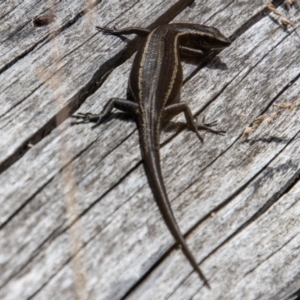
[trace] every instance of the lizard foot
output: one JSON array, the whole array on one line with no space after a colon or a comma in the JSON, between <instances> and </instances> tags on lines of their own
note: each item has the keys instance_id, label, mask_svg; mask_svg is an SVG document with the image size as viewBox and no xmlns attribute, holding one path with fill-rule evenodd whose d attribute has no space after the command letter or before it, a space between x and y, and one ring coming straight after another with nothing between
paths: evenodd
<instances>
[{"instance_id":1,"label":"lizard foot","mask_svg":"<svg viewBox=\"0 0 300 300\"><path fill-rule=\"evenodd\" d=\"M205 121L205 117L204 116L201 123L197 123L197 129L199 129L206 130L206 131L221 135L223 135L227 132L223 130L215 130L210 127L212 127L216 126L218 123L217 121L213 121L208 123Z\"/></svg>"},{"instance_id":2,"label":"lizard foot","mask_svg":"<svg viewBox=\"0 0 300 300\"><path fill-rule=\"evenodd\" d=\"M93 127L95 127L100 124L101 120L103 119L103 115L101 114L83 113L78 113L75 115L70 116L75 119L80 120L77 122L73 122L70 124L75 125L84 123L88 123L93 122L97 124L93 125Z\"/></svg>"},{"instance_id":3,"label":"lizard foot","mask_svg":"<svg viewBox=\"0 0 300 300\"><path fill-rule=\"evenodd\" d=\"M105 27L96 26L96 28L98 31L104 33L102 34L113 35L118 35L118 31L114 26L113 28Z\"/></svg>"}]
</instances>

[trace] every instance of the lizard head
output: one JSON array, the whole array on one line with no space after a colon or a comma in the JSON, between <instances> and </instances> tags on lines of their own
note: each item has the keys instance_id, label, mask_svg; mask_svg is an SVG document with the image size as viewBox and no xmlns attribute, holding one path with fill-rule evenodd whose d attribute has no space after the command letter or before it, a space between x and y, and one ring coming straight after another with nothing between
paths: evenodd
<instances>
[{"instance_id":1,"label":"lizard head","mask_svg":"<svg viewBox=\"0 0 300 300\"><path fill-rule=\"evenodd\" d=\"M222 49L227 47L231 44L231 40L225 36L216 28L202 25L202 30L203 34L201 38L201 48L209 50L213 50Z\"/></svg>"}]
</instances>

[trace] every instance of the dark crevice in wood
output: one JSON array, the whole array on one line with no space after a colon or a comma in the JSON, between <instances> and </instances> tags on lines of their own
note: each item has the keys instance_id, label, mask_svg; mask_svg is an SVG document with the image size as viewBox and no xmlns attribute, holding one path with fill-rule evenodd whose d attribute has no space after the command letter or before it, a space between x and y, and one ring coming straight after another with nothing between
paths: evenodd
<instances>
[{"instance_id":1,"label":"dark crevice in wood","mask_svg":"<svg viewBox=\"0 0 300 300\"><path fill-rule=\"evenodd\" d=\"M37 296L40 291L47 286L52 279L66 266L72 261L72 259L77 253L70 257L64 262L66 263L61 264L61 266L62 267L58 268L57 272L56 272L50 276L48 280L41 285L35 292L26 298L26 300L28 300L32 299L36 296Z\"/></svg>"},{"instance_id":2,"label":"dark crevice in wood","mask_svg":"<svg viewBox=\"0 0 300 300\"><path fill-rule=\"evenodd\" d=\"M132 294L147 278L147 277L151 275L151 274L164 260L168 259L168 258L172 251L173 251L178 248L178 244L173 244L171 247L158 258L157 259L153 265L142 275L141 276L127 291L120 299L121 300L126 300L126 298ZM201 283L203 287L203 283L199 282Z\"/></svg>"},{"instance_id":3,"label":"dark crevice in wood","mask_svg":"<svg viewBox=\"0 0 300 300\"><path fill-rule=\"evenodd\" d=\"M36 144L46 136L50 134L52 130L65 121L67 117L73 114L84 101L88 96L95 92L96 89L101 85L112 69L112 61L110 60L103 65L93 77L89 84L80 90L70 101L69 105L62 108L57 114L50 119L30 137L25 141L16 149L14 153L7 157L0 166L0 174L7 169L18 160L30 149L27 145L30 143L32 144ZM121 59L121 57L118 58ZM115 59L112 60L115 61Z\"/></svg>"},{"instance_id":4,"label":"dark crevice in wood","mask_svg":"<svg viewBox=\"0 0 300 300\"><path fill-rule=\"evenodd\" d=\"M297 236L299 235L299 233L293 236L289 239L283 244L275 251L269 255L257 265L256 266L245 273L244 276L245 277L252 273L264 263L279 252L287 245ZM242 280L245 278L240 279Z\"/></svg>"},{"instance_id":5,"label":"dark crevice in wood","mask_svg":"<svg viewBox=\"0 0 300 300\"><path fill-rule=\"evenodd\" d=\"M234 41L243 34L250 28L271 12L266 8L264 8L246 22L237 30L229 37L233 43L233 41ZM211 62L221 51L215 51L213 52L208 54L204 56L204 57L201 61L198 66L184 81L184 83L185 83L195 76L199 71L201 69ZM283 0L273 1L275 7L277 7L282 4L283 4Z\"/></svg>"},{"instance_id":6,"label":"dark crevice in wood","mask_svg":"<svg viewBox=\"0 0 300 300\"><path fill-rule=\"evenodd\" d=\"M10 282L11 278L12 279L25 269L38 255L43 246L55 239L59 234L60 227L59 227L56 229L44 240L42 242L32 253L28 259L20 266L19 267L15 272L10 275L0 287L0 289L1 289Z\"/></svg>"},{"instance_id":7,"label":"dark crevice in wood","mask_svg":"<svg viewBox=\"0 0 300 300\"><path fill-rule=\"evenodd\" d=\"M33 194L30 198L26 199L22 205L13 212L11 216L9 216L7 220L1 224L0 225L0 230L2 230L7 224L10 221L28 204L30 203L30 202L41 191L54 179L56 175L60 173L71 164L79 157L85 153L91 146L97 142L97 139L91 143L81 150L78 154L73 157L71 161L70 161L62 167L55 173L54 173L52 177L48 179L46 183ZM129 135L125 136L122 140L111 149L111 152L115 150L117 148L129 138L131 137L131 135L136 131L132 131ZM107 157L110 153L109 151L107 154L102 157L101 161ZM91 209L92 208L88 206L87 211ZM85 175L88 176L89 173ZM92 172L92 170L89 171ZM95 168L97 167L96 165Z\"/></svg>"},{"instance_id":8,"label":"dark crevice in wood","mask_svg":"<svg viewBox=\"0 0 300 300\"><path fill-rule=\"evenodd\" d=\"M208 106L216 100L233 81L237 78L240 73L240 71L236 76L232 78L232 80L225 85L220 92L219 92L212 98L201 108L194 114L195 118L201 114ZM262 114L266 112L279 97L291 86L300 78L300 72L291 82L287 83L285 87L280 91L277 94L267 106L263 111ZM199 172L202 172L212 165L216 160L227 152L237 141L241 139L242 135L239 135L236 139L213 160L205 167ZM258 65L268 56L271 51L270 51L259 60L242 78L235 86L236 86L241 83L254 68ZM180 196L183 192L191 187L191 186L198 180L196 179L188 185L178 196ZM174 135L174 137L184 130L182 129L178 130ZM285 37L271 50L273 51L286 37ZM169 142L173 137L169 138L168 139Z\"/></svg>"},{"instance_id":9,"label":"dark crevice in wood","mask_svg":"<svg viewBox=\"0 0 300 300\"><path fill-rule=\"evenodd\" d=\"M232 34L230 38L233 40L240 36L256 23L266 16L270 14L272 12L266 7L265 7L255 15L246 22L242 27L238 29ZM284 1L282 0L276 0L271 2L273 3L273 4L276 8L284 3Z\"/></svg>"},{"instance_id":10,"label":"dark crevice in wood","mask_svg":"<svg viewBox=\"0 0 300 300\"><path fill-rule=\"evenodd\" d=\"M0 230L1 230L24 208L33 198L49 184L53 179L53 177L46 182L32 195L24 202L23 202L21 206L16 210L1 224L0 225Z\"/></svg>"},{"instance_id":11,"label":"dark crevice in wood","mask_svg":"<svg viewBox=\"0 0 300 300\"><path fill-rule=\"evenodd\" d=\"M0 17L0 22L1 20L2 19L7 15L11 13L13 11L20 5L25 1L23 0L19 3L13 8L5 14L4 15Z\"/></svg>"},{"instance_id":12,"label":"dark crevice in wood","mask_svg":"<svg viewBox=\"0 0 300 300\"><path fill-rule=\"evenodd\" d=\"M280 200L283 195L287 193L291 188L293 186L299 181L300 175L300 169L295 174L280 191L274 194L274 197L267 201L263 207L248 220L244 223L233 233L220 244L212 251L199 262L199 266L207 259L236 236L238 234L243 230L250 225L262 215L274 204ZM227 205L256 179L261 173L267 169L269 164L289 145L287 144L269 163L237 190L229 197L212 211L210 212L195 224L185 235L185 238L194 231L199 226L206 220L211 217L211 213L217 213L223 209ZM181 283L188 279L188 277L194 272L192 272L183 279ZM283 247L291 241L295 236L289 240ZM245 276L251 272L249 271ZM292 142L295 137L290 141ZM271 256L275 254L274 252ZM177 290L175 288L174 292ZM177 286L180 287L180 285ZM199 292L199 290L196 291Z\"/></svg>"},{"instance_id":13,"label":"dark crevice in wood","mask_svg":"<svg viewBox=\"0 0 300 300\"><path fill-rule=\"evenodd\" d=\"M300 177L300 169L295 174L287 183L281 190L274 194L272 198L266 202L264 206L247 221L243 224L232 234L224 241L200 261L199 264L200 265L209 257L213 254L224 245L226 244L239 233L262 215L285 194L299 181ZM266 165L257 173L253 176L242 186L238 189L229 197L223 202L208 213L202 218L192 227L184 234L185 239L202 223L206 220L211 217L211 213L217 213L230 203L230 202L252 183L269 165L273 160L275 160L296 137L299 134L297 133L285 146L277 155L273 157L271 161ZM175 244L167 250L162 257L155 262L151 267L141 278L126 294L122 299L123 300L130 294L150 275L153 270L160 265L163 260L169 256L170 252L172 252L176 246ZM241 137L241 134L231 145L218 156L219 157L231 148ZM217 158L211 162L206 168L210 166ZM189 275L193 273L192 271L182 282L187 279ZM278 99L277 94L274 98ZM291 83L286 86L290 87ZM293 80L294 83L297 80ZM184 192L182 190L181 194Z\"/></svg>"},{"instance_id":14,"label":"dark crevice in wood","mask_svg":"<svg viewBox=\"0 0 300 300\"><path fill-rule=\"evenodd\" d=\"M269 103L264 110L262 110L261 114L264 114L274 103L282 94L286 92L286 90L288 90L300 77L300 72L298 75L283 87L277 94Z\"/></svg>"},{"instance_id":15,"label":"dark crevice in wood","mask_svg":"<svg viewBox=\"0 0 300 300\"><path fill-rule=\"evenodd\" d=\"M41 251L45 245L56 239L58 237L65 233L77 222L93 207L103 198L118 186L122 181L126 179L129 174L138 168L142 164L139 162L135 165L126 173L113 185L104 193L98 198L87 208L76 217L70 224L66 226L62 225L54 230L32 253L28 259L20 266L18 270L11 275L5 282L4 284L0 286L0 289L6 285L13 278L21 272L26 266L32 262L34 258L36 258ZM82 245L76 253L70 257L64 265L67 265L77 253L81 250L91 241L97 236L95 235L90 239ZM51 181L54 179L52 177L39 191L35 193L35 195L30 198L30 200ZM52 278L59 272L57 272L50 277ZM23 208L23 205L18 211ZM28 204L29 200L25 203ZM125 203L122 204L121 206Z\"/></svg>"},{"instance_id":16,"label":"dark crevice in wood","mask_svg":"<svg viewBox=\"0 0 300 300\"><path fill-rule=\"evenodd\" d=\"M42 39L37 43L33 45L21 54L10 61L4 66L0 69L0 76L3 73L13 65L26 56L31 52L35 50L38 47L42 45L46 42L47 42L48 37L45 37Z\"/></svg>"},{"instance_id":17,"label":"dark crevice in wood","mask_svg":"<svg viewBox=\"0 0 300 300\"><path fill-rule=\"evenodd\" d=\"M0 174L7 169L24 155L28 150L28 143L36 144L62 123L82 105L88 97L92 95L103 83L108 75L116 68L122 64L132 56L137 49L139 44L140 38L135 38L130 42L129 42L125 48L104 63L95 73L89 82L81 89L78 92L69 102L69 104L64 107L54 116L50 119L29 138L25 141L16 149L14 153L7 157L0 166ZM187 6L191 4L192 0L184 0L178 2L166 12L153 22L149 28L154 28L161 24L169 23L177 15L183 11ZM75 18L63 27L63 30L70 26L83 15L78 14Z\"/></svg>"},{"instance_id":18,"label":"dark crevice in wood","mask_svg":"<svg viewBox=\"0 0 300 300\"><path fill-rule=\"evenodd\" d=\"M2 114L1 113L0 118L5 118L5 115L10 112L10 111L15 109L17 107L25 100L36 92L43 84L42 82L40 85L39 85L33 90L24 98L23 98L18 102L15 103L15 104ZM2 126L1 125L1 130L7 126L9 126L10 121L8 119L8 122ZM12 85L16 82L14 82L10 85ZM11 86L7 87L8 88ZM0 168L1 170L1 165Z\"/></svg>"},{"instance_id":19,"label":"dark crevice in wood","mask_svg":"<svg viewBox=\"0 0 300 300\"><path fill-rule=\"evenodd\" d=\"M56 31L52 32L47 36L37 42L24 52L18 56L16 57L1 69L0 70L0 75L4 72L10 67L23 58L29 53L33 51L36 47L41 45L44 42L48 42L67 29L77 22L79 19L85 15L84 10L83 10L78 13L78 14L74 16L74 18L70 20L60 28ZM94 5L96 6L97 5L103 1L101 0L97 0ZM31 21L22 26L24 27L30 23L31 23Z\"/></svg>"},{"instance_id":20,"label":"dark crevice in wood","mask_svg":"<svg viewBox=\"0 0 300 300\"><path fill-rule=\"evenodd\" d=\"M221 13L219 12L225 11L227 8L233 4L234 4L235 1L234 0L232 1L225 6L221 9L212 14L203 24L205 24L211 20L212 19L219 14Z\"/></svg>"},{"instance_id":21,"label":"dark crevice in wood","mask_svg":"<svg viewBox=\"0 0 300 300\"><path fill-rule=\"evenodd\" d=\"M91 174L94 170L98 168L99 163L101 162L115 150L118 148L135 133L135 130L132 130L129 134L124 136L124 138L117 143L114 147L110 149L110 152L108 152L95 164L89 168L88 172L86 172L84 176L80 179L83 180ZM91 143L87 149L86 147L84 152L94 144L96 143L98 139L96 139ZM83 154L83 150L82 152L81 150L80 155L77 155L76 158ZM87 211L91 209L90 205L87 209ZM66 168L67 166L67 165L63 167ZM74 161L73 159L72 161ZM100 134L99 135L100 137ZM79 185L79 182L78 183Z\"/></svg>"},{"instance_id":22,"label":"dark crevice in wood","mask_svg":"<svg viewBox=\"0 0 300 300\"><path fill-rule=\"evenodd\" d=\"M290 184L283 192L281 196L282 197L287 194L299 183L300 179L300 170L298 173L298 176L294 176L294 178L293 176L294 180L291 180ZM290 207L294 206L296 203L297 202L293 203Z\"/></svg>"},{"instance_id":23,"label":"dark crevice in wood","mask_svg":"<svg viewBox=\"0 0 300 300\"><path fill-rule=\"evenodd\" d=\"M286 298L286 300L300 300L300 289L298 290L291 295Z\"/></svg>"},{"instance_id":24,"label":"dark crevice in wood","mask_svg":"<svg viewBox=\"0 0 300 300\"><path fill-rule=\"evenodd\" d=\"M201 260L200 264L204 262L208 258L224 245L228 243L231 240L243 230L250 225L259 218L266 212L268 211L270 207L280 200L282 196L286 191L290 189L291 186L295 184L295 181L299 180L300 170L298 170L293 177L288 180L287 182L279 191L275 192L273 196L250 218L244 223L234 232L229 236L211 252ZM286 148L290 143L294 141L294 140L299 133L299 131L275 156L250 179L246 183L227 199L214 210L216 213L226 206L232 200L237 196L247 187L254 182L256 178L264 172L268 167ZM198 222L198 224L193 227L194 230L202 222ZM192 228L191 230L186 234L190 234L192 232Z\"/></svg>"},{"instance_id":25,"label":"dark crevice in wood","mask_svg":"<svg viewBox=\"0 0 300 300\"><path fill-rule=\"evenodd\" d=\"M12 165L20 158L30 149L28 146L29 143L35 144L35 140L37 142L50 133L51 132L46 129L48 128L40 128L36 133L36 134L25 141L17 148L15 149L14 153L9 156L1 163L0 168L0 174L6 170ZM56 120L51 120L52 122Z\"/></svg>"}]
</instances>

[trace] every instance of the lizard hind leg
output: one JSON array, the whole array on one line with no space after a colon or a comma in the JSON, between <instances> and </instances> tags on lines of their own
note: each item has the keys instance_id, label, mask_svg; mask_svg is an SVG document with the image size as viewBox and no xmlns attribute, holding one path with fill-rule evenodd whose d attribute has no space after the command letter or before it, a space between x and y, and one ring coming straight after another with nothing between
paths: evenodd
<instances>
[{"instance_id":1,"label":"lizard hind leg","mask_svg":"<svg viewBox=\"0 0 300 300\"><path fill-rule=\"evenodd\" d=\"M79 119L83 122L80 123L96 122L95 123L92 128L94 128L99 125L100 125L104 118L108 116L111 112L113 108L116 108L125 112L136 114L137 110L138 110L138 106L136 103L129 100L116 98L111 98L105 105L103 108L102 112L100 114L86 113L76 113L78 114L71 116L74 118Z\"/></svg>"},{"instance_id":2,"label":"lizard hind leg","mask_svg":"<svg viewBox=\"0 0 300 300\"><path fill-rule=\"evenodd\" d=\"M181 114L179 113L184 113L187 123L188 126L194 131L201 142L203 142L203 138L200 134L198 130L200 129L208 131L214 133L218 134L222 134L225 132L212 129L211 127L216 125L216 122L209 123L205 123L205 119L203 119L203 123L199 124L197 124L191 111L188 105L184 103L175 103L165 107L164 112L164 117L166 117L170 119L176 115Z\"/></svg>"}]
</instances>

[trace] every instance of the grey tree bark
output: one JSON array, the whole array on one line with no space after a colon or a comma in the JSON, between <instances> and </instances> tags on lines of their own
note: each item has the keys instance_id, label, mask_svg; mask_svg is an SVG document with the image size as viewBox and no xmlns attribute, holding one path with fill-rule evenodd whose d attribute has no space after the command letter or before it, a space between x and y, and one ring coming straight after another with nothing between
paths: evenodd
<instances>
[{"instance_id":1,"label":"grey tree bark","mask_svg":"<svg viewBox=\"0 0 300 300\"><path fill-rule=\"evenodd\" d=\"M0 5L1 54L0 59L0 208L0 299L272 299L296 299L300 293L300 181L300 148L299 87L300 40L296 29L300 16L295 7L287 11L282 1L273 1L274 5L294 26L283 27L278 16L270 11L263 0L165 1L110 0L106 1L3 1ZM218 127L227 130L225 137L203 132L206 141L201 145L193 132L186 130L176 132L176 123L162 131L161 159L166 186L175 215L189 245L212 288L208 290L199 279L169 233L156 206L145 176L140 155L136 125L130 118L117 115L93 130L89 124L72 125L70 115L76 112L99 112L110 97L125 98L128 77L134 53L141 40L133 36L123 39L98 33L95 25L121 28L126 26L155 27L169 22L201 23L216 27L233 40L232 45L218 54L204 59L183 62L185 81L180 100L189 104L195 116L218 121ZM32 26L32 18L52 13L56 16L51 24L39 27ZM262 114L265 120L245 141L242 136L245 129L254 126ZM178 117L174 122L184 121L184 117Z\"/></svg>"}]
</instances>

